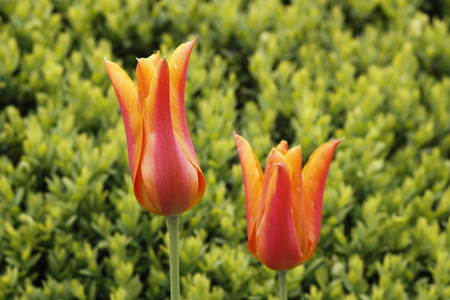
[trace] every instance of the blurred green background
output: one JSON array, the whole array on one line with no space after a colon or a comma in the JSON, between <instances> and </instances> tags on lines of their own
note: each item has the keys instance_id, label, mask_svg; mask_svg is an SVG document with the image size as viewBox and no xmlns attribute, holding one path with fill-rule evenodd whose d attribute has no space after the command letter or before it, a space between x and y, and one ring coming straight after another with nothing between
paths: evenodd
<instances>
[{"instance_id":1,"label":"blurred green background","mask_svg":"<svg viewBox=\"0 0 450 300\"><path fill-rule=\"evenodd\" d=\"M248 139L263 164L270 149L284 138L293 146L301 143L306 159L318 145L332 138L347 137L339 146L331 166L324 199L323 224L319 245L311 261L287 273L290 299L450 299L450 0L370 0L266 1L224 0L199 1L105 0L92 1L46 0L0 0L0 299L168 299L168 239L164 217L151 215L139 206L133 194L128 165L125 134L117 99L104 68L104 57L121 64L134 80L135 57L146 57L160 49L168 58L175 47L200 35L191 57L186 90L189 127L209 187L198 206L181 216L181 288L184 299L275 299L277 292L276 273L259 264L246 250L245 206L241 172L232 135L233 129Z\"/></svg>"}]
</instances>

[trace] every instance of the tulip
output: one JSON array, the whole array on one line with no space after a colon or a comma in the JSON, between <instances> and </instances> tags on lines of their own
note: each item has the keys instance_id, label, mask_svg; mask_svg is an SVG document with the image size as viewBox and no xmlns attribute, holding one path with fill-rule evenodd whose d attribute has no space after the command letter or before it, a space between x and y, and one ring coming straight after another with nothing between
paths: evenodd
<instances>
[{"instance_id":1,"label":"tulip","mask_svg":"<svg viewBox=\"0 0 450 300\"><path fill-rule=\"evenodd\" d=\"M192 41L181 45L173 52L169 63L165 58L161 58L159 52L147 58L138 59L136 71L137 88L127 74L116 64L105 59L105 66L119 101L125 127L127 142L129 164L135 195L140 204L147 210L153 213L166 216L168 221L169 237L170 275L171 299L179 299L180 295L179 284L179 260L178 233L179 215L195 206L205 192L206 186L206 181L198 162L187 124L184 99L185 95L185 84L189 58L197 38Z\"/></svg>"},{"instance_id":2,"label":"tulip","mask_svg":"<svg viewBox=\"0 0 450 300\"><path fill-rule=\"evenodd\" d=\"M336 147L343 140L334 140L320 146L311 156L303 171L302 168L302 152L300 146L289 149L286 141L281 141L276 148L272 149L267 159L265 173L261 169L260 164L249 143L241 136L234 134L242 169L245 190L248 243L249 252L261 262L270 268L277 271L283 271L291 269L307 261L313 254L318 242L321 225L322 203L327 174Z\"/></svg>"},{"instance_id":3,"label":"tulip","mask_svg":"<svg viewBox=\"0 0 450 300\"><path fill-rule=\"evenodd\" d=\"M181 45L174 51L169 63L165 58L161 58L159 52L147 58L139 58L136 71L137 83L137 88L124 71L116 64L105 59L105 65L120 104L127 138L129 164L136 198L143 207L152 213L168 216L178 215L190 209L198 203L206 188L206 181L198 162L189 131L186 119L184 98L185 90L185 83L189 57L196 40Z\"/></svg>"}]
</instances>

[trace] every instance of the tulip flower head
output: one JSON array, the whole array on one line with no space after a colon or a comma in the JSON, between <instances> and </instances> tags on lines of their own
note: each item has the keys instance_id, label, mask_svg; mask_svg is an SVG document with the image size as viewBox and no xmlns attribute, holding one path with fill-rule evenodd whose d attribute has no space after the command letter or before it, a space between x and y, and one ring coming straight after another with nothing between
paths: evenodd
<instances>
[{"instance_id":1,"label":"tulip flower head","mask_svg":"<svg viewBox=\"0 0 450 300\"><path fill-rule=\"evenodd\" d=\"M320 146L311 156L303 171L302 168L302 152L300 146L289 149L286 141L280 142L277 147L272 149L268 157L264 174L261 168L260 164L249 143L241 136L234 134L242 169L245 190L248 243L249 252L262 263L274 270L289 270L307 261L313 254L317 245L321 228L322 208L322 203L327 173L336 147L343 140L334 140Z\"/></svg>"},{"instance_id":2,"label":"tulip flower head","mask_svg":"<svg viewBox=\"0 0 450 300\"><path fill-rule=\"evenodd\" d=\"M148 57L138 59L136 71L137 87L124 71L116 64L105 59L105 66L119 101L125 127L128 149L129 164L136 198L145 209L156 214L168 216L178 215L192 208L201 199L206 187L206 181L198 162L188 128L185 111L185 83L189 57L197 38L192 41L181 45L174 51L168 63L165 58L161 58L159 52Z\"/></svg>"}]
</instances>

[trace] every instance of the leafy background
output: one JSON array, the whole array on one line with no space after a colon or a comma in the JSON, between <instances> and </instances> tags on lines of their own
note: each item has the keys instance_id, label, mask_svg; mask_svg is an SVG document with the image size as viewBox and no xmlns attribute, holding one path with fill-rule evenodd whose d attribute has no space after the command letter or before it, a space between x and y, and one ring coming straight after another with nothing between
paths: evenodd
<instances>
[{"instance_id":1,"label":"leafy background","mask_svg":"<svg viewBox=\"0 0 450 300\"><path fill-rule=\"evenodd\" d=\"M167 58L177 45L201 35L190 59L186 92L189 124L200 162L208 181L207 193L195 208L181 217L181 259L182 291L184 299L274 299L277 292L276 274L258 263L246 250L244 198L241 172L232 135L233 129L248 138L261 161L278 141L285 138L291 145L301 144L306 159L318 145L332 138L348 138L339 146L330 170L324 201L323 225L318 249L310 261L288 273L290 299L450 299L450 2L446 0L369 0L267 1L223 0L199 1L106 0L73 2L69 0L0 0L0 299L168 299L168 241L165 218L151 215L139 206L134 197L127 162L126 141L118 103L103 66L104 57L120 63L134 79L135 57L146 57L160 49Z\"/></svg>"}]
</instances>

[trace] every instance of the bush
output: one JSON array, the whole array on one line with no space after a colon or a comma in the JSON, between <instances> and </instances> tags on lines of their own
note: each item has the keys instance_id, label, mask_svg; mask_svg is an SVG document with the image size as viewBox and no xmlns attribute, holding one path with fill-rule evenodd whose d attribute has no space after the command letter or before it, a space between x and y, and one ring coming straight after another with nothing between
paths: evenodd
<instances>
[{"instance_id":1,"label":"bush","mask_svg":"<svg viewBox=\"0 0 450 300\"><path fill-rule=\"evenodd\" d=\"M306 159L318 145L332 138L348 138L339 147L330 170L324 201L323 225L318 249L310 261L288 273L288 291L291 299L450 299L450 92L449 1L357 1L351 0L329 1L268 1L214 0L210 1L84 0L75 3L65 0L0 1L0 299L168 299L168 240L164 218L148 214L134 199L128 165L125 134L115 94L104 69L104 57L119 62L132 75L136 57L146 57L160 49L165 56L179 44L200 35L190 61L186 91L188 119L197 154L209 185L203 199L194 209L182 215L180 266L184 299L275 299L277 288L275 273L258 263L246 250L245 209L242 177L232 134L234 130L248 138L261 160L281 138L294 145L301 144Z\"/></svg>"}]
</instances>

